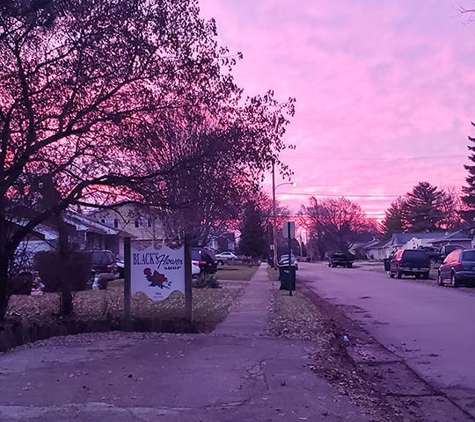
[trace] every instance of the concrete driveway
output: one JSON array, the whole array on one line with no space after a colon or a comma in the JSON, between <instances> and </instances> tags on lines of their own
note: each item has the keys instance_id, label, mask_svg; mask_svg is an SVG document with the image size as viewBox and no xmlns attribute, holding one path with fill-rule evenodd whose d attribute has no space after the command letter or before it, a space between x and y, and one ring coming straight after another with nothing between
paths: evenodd
<instances>
[{"instance_id":1,"label":"concrete driveway","mask_svg":"<svg viewBox=\"0 0 475 422\"><path fill-rule=\"evenodd\" d=\"M57 422L81 421L94 422L126 422L277 421L294 422L323 420L330 422L344 421L363 422L370 420L367 413L312 370L313 356L319 351L316 342L271 337L266 328L271 296L270 291L275 287L267 276L266 267L262 266L246 286L244 295L225 321L212 334L194 335L165 335L130 333L101 333L52 339L0 355L0 422L26 422L30 421Z\"/></svg>"}]
</instances>

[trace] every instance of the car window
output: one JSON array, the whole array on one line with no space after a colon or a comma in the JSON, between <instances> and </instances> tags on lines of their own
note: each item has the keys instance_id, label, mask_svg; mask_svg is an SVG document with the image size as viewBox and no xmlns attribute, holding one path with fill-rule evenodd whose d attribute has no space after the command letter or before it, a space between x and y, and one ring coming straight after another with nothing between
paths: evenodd
<instances>
[{"instance_id":1,"label":"car window","mask_svg":"<svg viewBox=\"0 0 475 422\"><path fill-rule=\"evenodd\" d=\"M201 259L201 255L199 250L193 249L191 251L191 259L195 261L199 261Z\"/></svg>"},{"instance_id":2,"label":"car window","mask_svg":"<svg viewBox=\"0 0 475 422\"><path fill-rule=\"evenodd\" d=\"M462 255L462 260L465 261L475 261L475 251L464 251Z\"/></svg>"},{"instance_id":3,"label":"car window","mask_svg":"<svg viewBox=\"0 0 475 422\"><path fill-rule=\"evenodd\" d=\"M112 252L110 251L95 250L97 251L92 251L91 256L91 260L92 264L100 264L98 265L105 264L109 264L114 262L114 256Z\"/></svg>"}]
</instances>

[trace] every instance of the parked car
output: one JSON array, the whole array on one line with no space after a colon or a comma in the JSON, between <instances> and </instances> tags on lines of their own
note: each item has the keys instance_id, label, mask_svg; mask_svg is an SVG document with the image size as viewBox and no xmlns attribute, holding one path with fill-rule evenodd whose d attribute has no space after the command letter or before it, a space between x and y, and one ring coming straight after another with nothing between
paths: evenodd
<instances>
[{"instance_id":1,"label":"parked car","mask_svg":"<svg viewBox=\"0 0 475 422\"><path fill-rule=\"evenodd\" d=\"M192 277L195 277L199 275L201 271L200 266L200 260L198 259L193 259L193 252L192 254L191 269Z\"/></svg>"},{"instance_id":2,"label":"parked car","mask_svg":"<svg viewBox=\"0 0 475 422\"><path fill-rule=\"evenodd\" d=\"M460 245L456 244L448 244L441 247L439 253L439 262L443 262L448 255L453 251L459 249L464 249L464 247Z\"/></svg>"},{"instance_id":3,"label":"parked car","mask_svg":"<svg viewBox=\"0 0 475 422\"><path fill-rule=\"evenodd\" d=\"M221 253L215 255L215 257L218 264L219 265L224 265L225 262L236 260L238 259L238 256L233 253L234 252L229 251L226 251Z\"/></svg>"},{"instance_id":4,"label":"parked car","mask_svg":"<svg viewBox=\"0 0 475 422\"><path fill-rule=\"evenodd\" d=\"M281 265L282 267L289 266L289 255L287 254L282 254L279 259L278 264L279 268ZM295 267L296 270L298 270L298 261L296 257L292 254L290 258L290 265L294 267Z\"/></svg>"},{"instance_id":5,"label":"parked car","mask_svg":"<svg viewBox=\"0 0 475 422\"><path fill-rule=\"evenodd\" d=\"M328 262L329 267L335 267L340 266L350 268L353 266L354 259L353 255L349 253L339 252L333 252L329 258L329 264Z\"/></svg>"},{"instance_id":6,"label":"parked car","mask_svg":"<svg viewBox=\"0 0 475 422\"><path fill-rule=\"evenodd\" d=\"M417 249L421 249L425 251L428 255L430 259L432 264L434 264L440 261L440 248L425 246L421 246Z\"/></svg>"},{"instance_id":7,"label":"parked car","mask_svg":"<svg viewBox=\"0 0 475 422\"><path fill-rule=\"evenodd\" d=\"M116 260L114 255L112 251L108 250L95 250L86 251L91 255L91 268L94 273L109 274L117 274L118 268Z\"/></svg>"},{"instance_id":8,"label":"parked car","mask_svg":"<svg viewBox=\"0 0 475 422\"><path fill-rule=\"evenodd\" d=\"M192 275L193 273L193 267L196 267L196 262L201 272L208 273L216 273L218 265L214 254L212 251L204 248L191 248L192 268Z\"/></svg>"},{"instance_id":9,"label":"parked car","mask_svg":"<svg viewBox=\"0 0 475 422\"><path fill-rule=\"evenodd\" d=\"M91 269L92 273L90 283L90 287L94 289L106 289L109 281L113 280L119 276L119 271L116 259L112 251L108 250L101 250L98 249L86 251L91 257Z\"/></svg>"},{"instance_id":10,"label":"parked car","mask_svg":"<svg viewBox=\"0 0 475 422\"><path fill-rule=\"evenodd\" d=\"M438 270L438 275L437 279L438 285L450 285L453 287L457 287L461 284L475 284L475 249L456 249L449 254L441 265Z\"/></svg>"},{"instance_id":11,"label":"parked car","mask_svg":"<svg viewBox=\"0 0 475 422\"><path fill-rule=\"evenodd\" d=\"M390 268L389 275L392 279L395 275L398 278L402 278L403 275L411 275L417 278L421 277L425 279L429 279L430 263L430 259L428 254L423 249L405 249L403 250L398 250L390 262Z\"/></svg>"}]
</instances>

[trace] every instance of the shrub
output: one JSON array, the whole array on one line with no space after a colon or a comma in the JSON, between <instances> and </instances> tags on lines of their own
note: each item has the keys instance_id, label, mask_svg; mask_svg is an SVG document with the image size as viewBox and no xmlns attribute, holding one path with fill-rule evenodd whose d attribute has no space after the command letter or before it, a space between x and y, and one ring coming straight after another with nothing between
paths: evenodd
<instances>
[{"instance_id":1,"label":"shrub","mask_svg":"<svg viewBox=\"0 0 475 422\"><path fill-rule=\"evenodd\" d=\"M200 273L193 281L193 287L198 288L221 288L222 286L220 282L217 279L216 275L211 274L207 273Z\"/></svg>"},{"instance_id":2,"label":"shrub","mask_svg":"<svg viewBox=\"0 0 475 422\"><path fill-rule=\"evenodd\" d=\"M33 284L33 277L34 277L33 273L28 271L24 271L13 277L9 279L9 286L8 284L9 293L13 295L30 295Z\"/></svg>"},{"instance_id":3,"label":"shrub","mask_svg":"<svg viewBox=\"0 0 475 422\"><path fill-rule=\"evenodd\" d=\"M56 292L61 291L61 283L64 278L68 278L73 291L78 291L85 290L91 277L91 258L89 254L82 252L72 252L68 263L61 262L61 258L56 251L43 251L36 254L34 260L35 267L38 272L47 292Z\"/></svg>"}]
</instances>

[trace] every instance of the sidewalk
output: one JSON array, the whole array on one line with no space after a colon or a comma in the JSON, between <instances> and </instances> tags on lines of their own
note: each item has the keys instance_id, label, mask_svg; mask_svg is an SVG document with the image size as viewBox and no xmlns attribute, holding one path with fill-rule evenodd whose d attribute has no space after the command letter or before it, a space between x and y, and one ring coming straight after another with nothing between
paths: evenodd
<instances>
[{"instance_id":1,"label":"sidewalk","mask_svg":"<svg viewBox=\"0 0 475 422\"><path fill-rule=\"evenodd\" d=\"M213 332L214 335L226 335L250 337L260 336L264 336L267 332L266 328L270 303L272 284L267 275L266 264L262 264L256 272L251 281L245 285L245 291L238 304L234 305L227 317Z\"/></svg>"},{"instance_id":2,"label":"sidewalk","mask_svg":"<svg viewBox=\"0 0 475 422\"><path fill-rule=\"evenodd\" d=\"M2 390L0 401L0 421L5 422L26 422L39 420L43 422L61 422L77 420L88 422L139 422L157 420L168 422L213 422L282 421L286 422L319 421L335 422L340 421L363 422L373 420L310 368L313 362L309 355L317 350L315 343L271 337L266 330L267 321L273 284L267 277L264 264L248 284L241 300L232 310L224 322L211 335L171 335L145 336L134 333L97 334L94 338L77 336L68 341L47 341L44 345L0 355L0 383Z\"/></svg>"}]
</instances>

